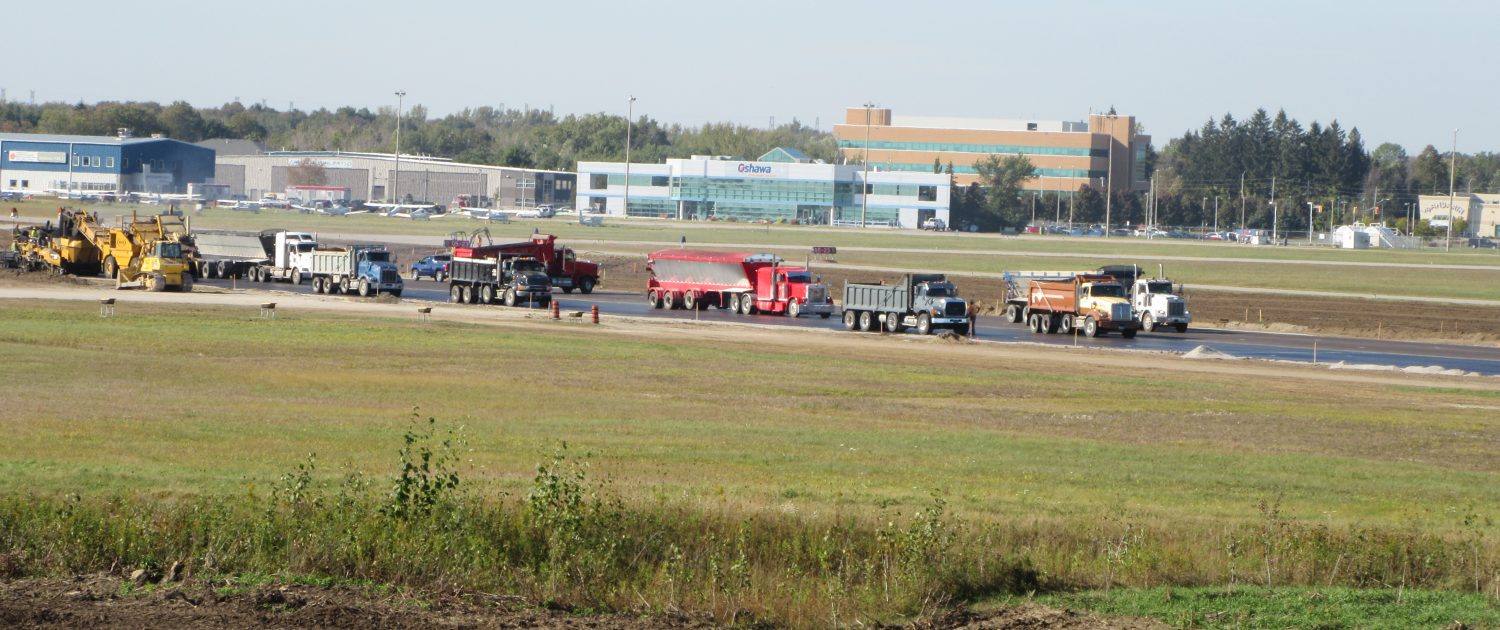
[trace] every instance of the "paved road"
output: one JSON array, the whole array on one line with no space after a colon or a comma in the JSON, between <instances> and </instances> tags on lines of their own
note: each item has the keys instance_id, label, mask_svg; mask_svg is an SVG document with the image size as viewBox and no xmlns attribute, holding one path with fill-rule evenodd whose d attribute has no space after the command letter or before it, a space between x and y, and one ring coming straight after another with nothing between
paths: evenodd
<instances>
[{"instance_id":1,"label":"paved road","mask_svg":"<svg viewBox=\"0 0 1500 630\"><path fill-rule=\"evenodd\" d=\"M1186 353L1202 345L1236 357L1303 362L1316 362L1407 367L1437 367L1500 376L1500 348L1417 342L1410 342L1207 328L1195 328L1182 335L1174 332L1142 333L1130 341L1114 335L1097 338L1033 334L1022 326L1010 324L997 317L979 317L976 336L983 341L1022 342L1178 353ZM602 313L673 319L715 321L743 321L745 317L714 308L698 312L682 310L654 310L646 304L644 296L633 292L599 291L589 295L556 293L556 297L563 311L588 311L591 305L598 304ZM808 316L795 319L765 315L750 318L760 324L842 330L842 322L837 316L825 319ZM447 285L428 280L408 281L403 299L445 303L448 299ZM311 293L309 284L294 287L279 283L264 286L271 289ZM212 285L227 285L225 281L203 281ZM467 305L459 308L487 308Z\"/></svg>"}]
</instances>

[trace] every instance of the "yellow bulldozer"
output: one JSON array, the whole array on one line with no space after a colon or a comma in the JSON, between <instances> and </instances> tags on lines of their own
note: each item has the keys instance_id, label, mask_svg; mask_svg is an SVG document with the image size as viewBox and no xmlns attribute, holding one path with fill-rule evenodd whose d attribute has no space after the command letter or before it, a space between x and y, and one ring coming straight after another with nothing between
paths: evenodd
<instances>
[{"instance_id":1,"label":"yellow bulldozer","mask_svg":"<svg viewBox=\"0 0 1500 630\"><path fill-rule=\"evenodd\" d=\"M51 222L25 230L17 230L15 239L17 255L23 267L32 270L50 269L56 273L90 276L103 272L107 278L115 279L117 288L142 287L152 291L171 289L191 291L194 282L186 260L192 253L184 250L183 240L188 231L178 215L159 215L143 220L133 215L119 227L104 227L93 214L81 211L61 210L55 225Z\"/></svg>"}]
</instances>

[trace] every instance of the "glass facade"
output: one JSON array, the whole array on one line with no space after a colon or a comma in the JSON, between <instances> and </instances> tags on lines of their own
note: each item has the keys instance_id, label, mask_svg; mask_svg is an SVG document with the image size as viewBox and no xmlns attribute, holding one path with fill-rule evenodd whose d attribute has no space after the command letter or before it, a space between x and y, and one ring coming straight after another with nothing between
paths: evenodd
<instances>
[{"instance_id":1,"label":"glass facade","mask_svg":"<svg viewBox=\"0 0 1500 630\"><path fill-rule=\"evenodd\" d=\"M1076 178L1105 177L1105 171L1093 171L1086 169L1036 168L1037 176L1054 177L1072 177ZM931 173L933 167L932 163L920 164L881 162L871 162L870 166L880 170L906 172L920 172ZM954 174L977 174L977 170L971 166L954 165ZM946 163L943 167L945 174L947 168Z\"/></svg>"},{"instance_id":2,"label":"glass facade","mask_svg":"<svg viewBox=\"0 0 1500 630\"><path fill-rule=\"evenodd\" d=\"M678 205L676 201L670 199L648 198L643 198L632 196L629 201L627 212L628 216L654 218L677 218Z\"/></svg>"},{"instance_id":3,"label":"glass facade","mask_svg":"<svg viewBox=\"0 0 1500 630\"><path fill-rule=\"evenodd\" d=\"M1062 147L953 143L917 142L885 141L873 140L868 143L869 149L935 152L960 152L964 153L1044 155L1091 157L1105 157L1108 151L1104 149L1091 149L1084 147ZM863 139L847 140L840 139L838 143L838 148L861 149L866 148L866 143Z\"/></svg>"}]
</instances>

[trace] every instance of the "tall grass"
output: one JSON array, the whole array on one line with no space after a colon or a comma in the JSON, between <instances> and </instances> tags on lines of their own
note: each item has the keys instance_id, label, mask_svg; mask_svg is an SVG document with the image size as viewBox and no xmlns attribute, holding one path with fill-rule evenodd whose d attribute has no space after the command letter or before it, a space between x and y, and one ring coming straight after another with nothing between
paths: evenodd
<instances>
[{"instance_id":1,"label":"tall grass","mask_svg":"<svg viewBox=\"0 0 1500 630\"><path fill-rule=\"evenodd\" d=\"M1336 527L1287 519L1273 499L1261 505L1257 519L1236 525L1128 518L1058 521L1023 515L977 524L952 517L941 494L909 516L889 512L807 517L775 511L743 513L668 502L627 503L564 445L537 467L525 496L493 496L467 486L461 468L462 431L416 417L401 439L398 472L384 485L357 471L346 471L338 481L320 482L315 456L271 484L270 492L174 499L145 496L65 497L12 494L0 496L0 537L12 571L34 574L65 574L137 567L156 569L181 561L195 578L263 574L369 581L448 593L487 592L515 596L531 604L584 611L707 612L720 622L765 622L808 627L840 626L928 615L955 605L994 596L1086 588L1219 585L1389 587L1472 591L1500 600L1500 550L1475 513L1464 515L1472 527L1455 540L1412 529Z\"/></svg>"}]
</instances>

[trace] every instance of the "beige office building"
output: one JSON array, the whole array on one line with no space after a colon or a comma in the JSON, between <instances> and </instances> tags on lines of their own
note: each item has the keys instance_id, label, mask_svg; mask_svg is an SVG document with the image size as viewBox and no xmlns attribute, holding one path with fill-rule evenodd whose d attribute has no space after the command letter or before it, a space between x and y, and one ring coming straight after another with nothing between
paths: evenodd
<instances>
[{"instance_id":1,"label":"beige office building","mask_svg":"<svg viewBox=\"0 0 1500 630\"><path fill-rule=\"evenodd\" d=\"M847 163L860 163L868 152L869 168L884 171L933 172L935 159L945 171L951 162L957 186L979 181L974 164L991 155L1024 155L1037 167L1038 177L1023 184L1025 189L1044 191L1075 191L1087 184L1101 190L1112 180L1112 190L1127 192L1148 188L1144 169L1145 153L1151 137L1134 133L1134 116L1097 114L1089 116L1088 122L900 116L885 108L848 107L844 124L835 125L834 133L843 158Z\"/></svg>"}]
</instances>

